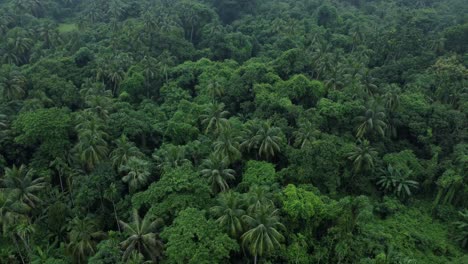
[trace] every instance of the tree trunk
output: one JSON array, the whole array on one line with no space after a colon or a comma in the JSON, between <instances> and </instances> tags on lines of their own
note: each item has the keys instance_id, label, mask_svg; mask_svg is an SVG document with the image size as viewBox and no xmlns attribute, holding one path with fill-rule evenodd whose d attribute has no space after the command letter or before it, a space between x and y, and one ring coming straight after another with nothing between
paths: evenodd
<instances>
[{"instance_id":1,"label":"tree trunk","mask_svg":"<svg viewBox=\"0 0 468 264\"><path fill-rule=\"evenodd\" d=\"M115 218L117 225L119 233L121 233L121 230L118 217L117 214L114 201L112 200L113 209Z\"/></svg>"},{"instance_id":2,"label":"tree trunk","mask_svg":"<svg viewBox=\"0 0 468 264\"><path fill-rule=\"evenodd\" d=\"M62 180L62 176L60 172L59 175L59 179L62 192L63 194L64 192L64 188Z\"/></svg>"},{"instance_id":3,"label":"tree trunk","mask_svg":"<svg viewBox=\"0 0 468 264\"><path fill-rule=\"evenodd\" d=\"M254 258L254 264L257 264L257 255L255 255Z\"/></svg>"},{"instance_id":4,"label":"tree trunk","mask_svg":"<svg viewBox=\"0 0 468 264\"><path fill-rule=\"evenodd\" d=\"M13 234L13 240L17 249L18 252L20 256L21 260L22 263L25 264L24 258L21 252L21 250L15 237L15 234Z\"/></svg>"}]
</instances>

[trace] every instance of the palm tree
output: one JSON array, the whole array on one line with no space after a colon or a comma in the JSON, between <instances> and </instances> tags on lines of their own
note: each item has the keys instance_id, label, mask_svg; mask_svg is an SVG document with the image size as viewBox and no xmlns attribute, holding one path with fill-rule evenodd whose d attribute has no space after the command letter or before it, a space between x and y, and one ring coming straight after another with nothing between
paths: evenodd
<instances>
[{"instance_id":1,"label":"palm tree","mask_svg":"<svg viewBox=\"0 0 468 264\"><path fill-rule=\"evenodd\" d=\"M387 91L384 95L385 105L388 110L392 112L396 111L400 105L400 98L401 90L397 85L393 84L389 86Z\"/></svg>"},{"instance_id":2,"label":"palm tree","mask_svg":"<svg viewBox=\"0 0 468 264\"><path fill-rule=\"evenodd\" d=\"M59 37L59 33L55 24L48 22L46 22L39 27L38 31L39 35L44 42L45 49L46 48L51 48L52 44L56 41L57 41Z\"/></svg>"},{"instance_id":3,"label":"palm tree","mask_svg":"<svg viewBox=\"0 0 468 264\"><path fill-rule=\"evenodd\" d=\"M370 146L370 142L367 140L363 140L365 141L358 140L358 144L352 152L348 153L348 159L352 161L353 161L354 166L354 170L357 174L358 173L362 171L367 171L373 169L375 157L377 156L377 151L375 151L375 149Z\"/></svg>"},{"instance_id":4,"label":"palm tree","mask_svg":"<svg viewBox=\"0 0 468 264\"><path fill-rule=\"evenodd\" d=\"M5 175L3 179L0 179L0 182L4 189L18 201L26 205L30 208L35 208L42 200L35 194L43 189L46 185L43 177L34 178L34 171L31 169L28 170L25 165L21 165L19 168L14 165L12 168L5 168Z\"/></svg>"},{"instance_id":5,"label":"palm tree","mask_svg":"<svg viewBox=\"0 0 468 264\"><path fill-rule=\"evenodd\" d=\"M295 146L298 147L302 148L306 145L312 143L310 142L314 141L319 132L313 124L309 121L304 121L306 122L301 122L299 125L299 129L293 133L295 138Z\"/></svg>"},{"instance_id":6,"label":"palm tree","mask_svg":"<svg viewBox=\"0 0 468 264\"><path fill-rule=\"evenodd\" d=\"M257 142L255 141L255 137L260 129L259 120L254 119L245 123L242 133L242 142L240 146L244 151L248 151L249 152L256 148L257 148Z\"/></svg>"},{"instance_id":7,"label":"palm tree","mask_svg":"<svg viewBox=\"0 0 468 264\"><path fill-rule=\"evenodd\" d=\"M244 230L242 218L245 214L245 210L241 208L243 202L241 198L239 193L229 191L220 194L217 200L218 205L214 206L211 210L217 218L216 221L221 227L227 231L230 236L237 239Z\"/></svg>"},{"instance_id":8,"label":"palm tree","mask_svg":"<svg viewBox=\"0 0 468 264\"><path fill-rule=\"evenodd\" d=\"M282 133L280 128L276 127L272 127L270 122L264 122L260 127L255 136L253 140L258 147L258 153L260 157L264 157L268 159L275 156L275 154L281 151L281 147L282 139L281 135Z\"/></svg>"},{"instance_id":9,"label":"palm tree","mask_svg":"<svg viewBox=\"0 0 468 264\"><path fill-rule=\"evenodd\" d=\"M143 155L133 142L129 141L126 135L122 134L120 138L115 141L117 147L110 153L110 157L113 165L115 168L119 168L127 163L130 158L133 157L141 158Z\"/></svg>"},{"instance_id":10,"label":"palm tree","mask_svg":"<svg viewBox=\"0 0 468 264\"><path fill-rule=\"evenodd\" d=\"M269 186L263 185L264 186L253 185L255 186L251 186L248 193L246 193L245 200L246 204L248 204L247 211L247 212L251 214L260 208L266 206L273 206L273 203Z\"/></svg>"},{"instance_id":11,"label":"palm tree","mask_svg":"<svg viewBox=\"0 0 468 264\"><path fill-rule=\"evenodd\" d=\"M206 128L205 133L208 133L211 129L216 134L217 134L228 125L228 121L226 118L228 114L229 116L229 112L224 110L225 105L222 103L218 104L214 103L210 105L208 109L206 109L205 114L201 115L202 121L202 123L206 125Z\"/></svg>"},{"instance_id":12,"label":"palm tree","mask_svg":"<svg viewBox=\"0 0 468 264\"><path fill-rule=\"evenodd\" d=\"M115 218L119 233L121 230L118 216L117 214L115 202L117 201L119 197L119 193L117 189L117 187L115 183L111 183L111 184L107 190L105 191L104 196L107 200L111 201L113 207L114 217Z\"/></svg>"},{"instance_id":13,"label":"palm tree","mask_svg":"<svg viewBox=\"0 0 468 264\"><path fill-rule=\"evenodd\" d=\"M122 179L123 182L128 183L129 187L130 193L134 193L137 190L145 186L147 183L151 174L150 169L151 164L147 161L136 157L130 157L127 163L119 168L120 173L125 173L125 175Z\"/></svg>"},{"instance_id":14,"label":"palm tree","mask_svg":"<svg viewBox=\"0 0 468 264\"><path fill-rule=\"evenodd\" d=\"M99 65L96 71L96 79L104 82L107 86L107 87L111 89L114 96L117 95L118 89L120 86L121 82L125 79L126 75L125 71L122 67L120 61L119 63L120 57L113 57L111 58L107 58L98 62Z\"/></svg>"},{"instance_id":15,"label":"palm tree","mask_svg":"<svg viewBox=\"0 0 468 264\"><path fill-rule=\"evenodd\" d=\"M221 79L216 79L214 80L209 82L206 88L208 94L214 102L217 97L221 97L224 93L225 92L222 83Z\"/></svg>"},{"instance_id":16,"label":"palm tree","mask_svg":"<svg viewBox=\"0 0 468 264\"><path fill-rule=\"evenodd\" d=\"M147 214L142 220L140 217L137 210L133 209L133 223L127 223L120 221L121 225L128 236L126 240L121 243L121 245L125 250L123 255L124 259L128 259L134 251L142 254L146 257L151 259L155 264L161 256L163 249L163 245L160 239L159 240L159 235L155 232L160 221L160 219L154 219Z\"/></svg>"},{"instance_id":17,"label":"palm tree","mask_svg":"<svg viewBox=\"0 0 468 264\"><path fill-rule=\"evenodd\" d=\"M169 51L166 50L157 57L158 62L157 66L162 73L164 74L166 83L169 81L169 70L175 63L175 57L171 55Z\"/></svg>"},{"instance_id":18,"label":"palm tree","mask_svg":"<svg viewBox=\"0 0 468 264\"><path fill-rule=\"evenodd\" d=\"M49 166L54 169L57 173L59 177L60 184L62 192L62 193L65 192L62 177L67 174L70 170L69 166L68 165L62 158L58 157L56 157L50 164Z\"/></svg>"},{"instance_id":19,"label":"palm tree","mask_svg":"<svg viewBox=\"0 0 468 264\"><path fill-rule=\"evenodd\" d=\"M464 210L459 212L459 214L461 218L460 220L454 223L457 231L456 234L456 238L455 236L456 241L460 243L460 244L463 248L467 248L468 246L468 210L466 209Z\"/></svg>"},{"instance_id":20,"label":"palm tree","mask_svg":"<svg viewBox=\"0 0 468 264\"><path fill-rule=\"evenodd\" d=\"M16 8L17 8L19 12L27 12L37 17L38 16L42 13L44 6L42 2L42 0L14 0L14 4Z\"/></svg>"},{"instance_id":21,"label":"palm tree","mask_svg":"<svg viewBox=\"0 0 468 264\"><path fill-rule=\"evenodd\" d=\"M186 150L184 146L177 146L170 144L164 144L158 151L153 154L153 159L155 159L158 164L158 168L161 169L175 168L191 162L186 158Z\"/></svg>"},{"instance_id":22,"label":"palm tree","mask_svg":"<svg viewBox=\"0 0 468 264\"><path fill-rule=\"evenodd\" d=\"M3 55L2 55L4 62L11 64L14 63L16 64L25 63L29 61L28 54L33 46L34 42L31 38L30 33L24 29L16 28L17 29L12 29L8 32L4 47L2 51Z\"/></svg>"},{"instance_id":23,"label":"palm tree","mask_svg":"<svg viewBox=\"0 0 468 264\"><path fill-rule=\"evenodd\" d=\"M219 135L217 141L214 142L214 146L215 154L227 158L228 162L234 162L242 156L239 150L240 145L239 144L241 137L236 135L235 131L228 126L227 128L222 130Z\"/></svg>"},{"instance_id":24,"label":"palm tree","mask_svg":"<svg viewBox=\"0 0 468 264\"><path fill-rule=\"evenodd\" d=\"M152 81L156 78L157 73L157 69L156 64L157 66L157 60L152 57L146 56L142 59L141 63L143 68L143 73L145 80L145 85L148 99L150 97L150 93L151 85Z\"/></svg>"},{"instance_id":25,"label":"palm tree","mask_svg":"<svg viewBox=\"0 0 468 264\"><path fill-rule=\"evenodd\" d=\"M93 113L84 111L77 119L78 123L79 124L75 127L78 132L78 144L74 147L79 159L88 171L94 169L94 167L106 158L108 154L108 145L104 138L108 136L103 130L103 126L102 121L97 118Z\"/></svg>"},{"instance_id":26,"label":"palm tree","mask_svg":"<svg viewBox=\"0 0 468 264\"><path fill-rule=\"evenodd\" d=\"M361 80L362 81L364 90L368 95L372 95L378 92L378 88L376 84L375 86L376 79L372 77L369 69L365 69L363 74Z\"/></svg>"},{"instance_id":27,"label":"palm tree","mask_svg":"<svg viewBox=\"0 0 468 264\"><path fill-rule=\"evenodd\" d=\"M10 24L13 20L13 17L9 10L3 10L1 14L0 15L0 36L3 36L8 30Z\"/></svg>"},{"instance_id":28,"label":"palm tree","mask_svg":"<svg viewBox=\"0 0 468 264\"><path fill-rule=\"evenodd\" d=\"M411 189L418 189L419 183L415 181L407 179L413 171L403 171L399 169L394 168L389 164L386 170L381 170L382 174L377 182L377 186L378 185L385 191L389 192L393 191L398 197L404 197L412 195Z\"/></svg>"},{"instance_id":29,"label":"palm tree","mask_svg":"<svg viewBox=\"0 0 468 264\"><path fill-rule=\"evenodd\" d=\"M235 180L235 171L228 168L228 159L225 157L220 157L214 154L213 153L210 157L203 162L202 167L203 168L201 172L204 177L208 178L211 185L212 191L214 193L223 192L229 189L228 180Z\"/></svg>"},{"instance_id":30,"label":"palm tree","mask_svg":"<svg viewBox=\"0 0 468 264\"><path fill-rule=\"evenodd\" d=\"M79 141L76 147L77 152L80 160L83 164L87 170L92 170L99 163L106 158L108 152L107 143L102 137L100 133L92 133L92 131L85 131L79 135Z\"/></svg>"},{"instance_id":31,"label":"palm tree","mask_svg":"<svg viewBox=\"0 0 468 264\"><path fill-rule=\"evenodd\" d=\"M91 219L87 217L83 219L76 217L70 222L69 231L69 242L67 246L67 250L73 257L74 262L79 264L86 263L87 258L95 253L96 246L97 240L103 237L103 233L98 228L95 222Z\"/></svg>"},{"instance_id":32,"label":"palm tree","mask_svg":"<svg viewBox=\"0 0 468 264\"><path fill-rule=\"evenodd\" d=\"M257 264L257 258L264 256L281 247L281 243L284 239L284 236L277 230L281 229L285 229L285 227L279 220L278 210L270 206L262 206L255 210L252 215L245 215L242 217L247 226L247 230L241 237L243 247L248 249L248 250L254 257L254 263Z\"/></svg>"},{"instance_id":33,"label":"palm tree","mask_svg":"<svg viewBox=\"0 0 468 264\"><path fill-rule=\"evenodd\" d=\"M27 205L20 202L5 189L0 189L0 223L1 229L3 236L7 236L8 231L10 231L12 226L16 223L20 222L24 219L24 215L28 212L30 208Z\"/></svg>"},{"instance_id":34,"label":"palm tree","mask_svg":"<svg viewBox=\"0 0 468 264\"><path fill-rule=\"evenodd\" d=\"M8 67L5 75L0 75L0 90L4 98L8 100L20 99L24 94L24 89L26 85L26 80L24 76L14 67Z\"/></svg>"},{"instance_id":35,"label":"palm tree","mask_svg":"<svg viewBox=\"0 0 468 264\"><path fill-rule=\"evenodd\" d=\"M373 131L376 131L383 136L384 135L384 131L387 125L384 120L386 116L384 112L381 107L374 102L370 102L369 105L362 116L357 116L356 121L360 123L358 124L356 136L361 139L364 135Z\"/></svg>"}]
</instances>

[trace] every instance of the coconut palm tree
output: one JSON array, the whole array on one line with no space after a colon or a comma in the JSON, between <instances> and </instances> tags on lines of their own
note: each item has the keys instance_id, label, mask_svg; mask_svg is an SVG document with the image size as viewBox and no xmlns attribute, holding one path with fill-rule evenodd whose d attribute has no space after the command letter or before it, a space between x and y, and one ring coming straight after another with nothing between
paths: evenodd
<instances>
[{"instance_id":1,"label":"coconut palm tree","mask_svg":"<svg viewBox=\"0 0 468 264\"><path fill-rule=\"evenodd\" d=\"M271 126L271 122L264 122L260 127L253 139L258 147L258 153L260 157L264 157L268 159L275 156L279 152L281 151L281 146L283 138L281 137L282 133L280 128Z\"/></svg>"},{"instance_id":2,"label":"coconut palm tree","mask_svg":"<svg viewBox=\"0 0 468 264\"><path fill-rule=\"evenodd\" d=\"M127 239L122 242L121 245L124 250L124 259L128 259L132 254L133 252L137 252L152 260L154 264L161 257L163 249L163 245L156 231L158 224L162 221L159 219L155 219L147 214L142 220L137 211L134 208L132 223L126 223L120 220L120 225L123 227L124 231L127 235Z\"/></svg>"},{"instance_id":3,"label":"coconut palm tree","mask_svg":"<svg viewBox=\"0 0 468 264\"><path fill-rule=\"evenodd\" d=\"M38 29L38 32L41 39L43 40L45 48L51 48L53 43L57 42L58 39L59 41L59 33L56 24L48 22L45 22L47 23L43 23Z\"/></svg>"},{"instance_id":4,"label":"coconut palm tree","mask_svg":"<svg viewBox=\"0 0 468 264\"><path fill-rule=\"evenodd\" d=\"M370 146L370 142L367 140L358 140L358 144L352 152L348 153L348 159L352 161L353 161L354 169L355 172L358 173L362 171L368 171L373 169L375 157L377 156L377 151L375 151L375 149Z\"/></svg>"},{"instance_id":5,"label":"coconut palm tree","mask_svg":"<svg viewBox=\"0 0 468 264\"><path fill-rule=\"evenodd\" d=\"M208 107L203 115L201 115L202 121L202 123L207 126L206 127L205 133L212 131L216 134L217 134L228 125L228 121L226 117L229 115L229 112L224 110L225 105L223 103L217 104L218 103L213 103Z\"/></svg>"},{"instance_id":6,"label":"coconut palm tree","mask_svg":"<svg viewBox=\"0 0 468 264\"><path fill-rule=\"evenodd\" d=\"M125 165L131 157L135 157L139 158L143 157L143 155L133 142L129 141L126 135L122 134L120 138L115 141L115 143L117 147L110 153L110 157L113 165L116 168L120 168L120 167Z\"/></svg>"},{"instance_id":7,"label":"coconut palm tree","mask_svg":"<svg viewBox=\"0 0 468 264\"><path fill-rule=\"evenodd\" d=\"M356 137L361 138L366 134L370 133L374 131L383 136L385 129L387 125L385 122L386 115L381 106L374 102L370 102L362 115L357 117L356 120L359 124L356 130Z\"/></svg>"},{"instance_id":8,"label":"coconut palm tree","mask_svg":"<svg viewBox=\"0 0 468 264\"><path fill-rule=\"evenodd\" d=\"M111 202L113 207L114 217L116 221L117 227L119 232L121 232L120 224L119 222L119 218L117 214L116 206L115 202L118 201L120 194L115 183L111 183L109 187L105 192L104 194L104 198L105 198Z\"/></svg>"},{"instance_id":9,"label":"coconut palm tree","mask_svg":"<svg viewBox=\"0 0 468 264\"><path fill-rule=\"evenodd\" d=\"M153 159L156 160L159 169L162 169L175 168L191 162L186 158L186 150L184 146L177 146L170 144L165 144L158 150L153 154Z\"/></svg>"},{"instance_id":10,"label":"coconut palm tree","mask_svg":"<svg viewBox=\"0 0 468 264\"><path fill-rule=\"evenodd\" d=\"M216 98L220 97L225 94L223 93L225 92L224 87L222 84L223 83L223 79L216 79L214 80L209 82L206 88L206 90L211 99L215 102Z\"/></svg>"},{"instance_id":11,"label":"coconut palm tree","mask_svg":"<svg viewBox=\"0 0 468 264\"><path fill-rule=\"evenodd\" d=\"M25 94L26 79L19 71L16 67L12 66L8 67L7 65L7 71L5 75L0 75L0 90L3 96L6 100L10 100L19 99Z\"/></svg>"},{"instance_id":12,"label":"coconut palm tree","mask_svg":"<svg viewBox=\"0 0 468 264\"><path fill-rule=\"evenodd\" d=\"M93 169L98 164L106 158L108 154L108 145L105 139L108 135L103 131L104 128L102 122L94 113L85 111L80 114L77 119L78 124L75 128L78 132L78 142L74 148L75 152L85 168L89 171Z\"/></svg>"},{"instance_id":13,"label":"coconut palm tree","mask_svg":"<svg viewBox=\"0 0 468 264\"><path fill-rule=\"evenodd\" d=\"M397 85L393 84L387 88L387 92L384 95L385 105L388 110L392 112L396 111L400 105L400 98L401 90Z\"/></svg>"},{"instance_id":14,"label":"coconut palm tree","mask_svg":"<svg viewBox=\"0 0 468 264\"><path fill-rule=\"evenodd\" d=\"M25 204L18 201L15 196L12 196L7 190L2 188L0 191L0 223L2 234L6 237L9 230L10 231L14 224L22 221L25 217L30 208Z\"/></svg>"},{"instance_id":15,"label":"coconut palm tree","mask_svg":"<svg viewBox=\"0 0 468 264\"><path fill-rule=\"evenodd\" d=\"M239 150L241 137L236 135L235 131L234 131L228 127L222 130L219 135L217 140L214 142L214 146L215 154L227 158L228 162L233 162L240 158L241 154Z\"/></svg>"},{"instance_id":16,"label":"coconut palm tree","mask_svg":"<svg viewBox=\"0 0 468 264\"><path fill-rule=\"evenodd\" d=\"M468 210L466 209L464 210L459 212L460 220L455 222L456 231L456 238L455 236L456 241L460 243L460 244L463 248L467 248L468 246Z\"/></svg>"},{"instance_id":17,"label":"coconut palm tree","mask_svg":"<svg viewBox=\"0 0 468 264\"><path fill-rule=\"evenodd\" d=\"M175 63L175 57L171 55L169 51L165 51L162 53L157 58L158 63L157 65L158 69L164 74L166 83L169 81L169 70Z\"/></svg>"},{"instance_id":18,"label":"coconut palm tree","mask_svg":"<svg viewBox=\"0 0 468 264\"><path fill-rule=\"evenodd\" d=\"M96 246L99 239L103 238L103 233L98 228L96 224L92 219L88 217L82 218L75 217L70 223L69 229L69 242L67 245L67 249L68 253L72 256L75 263L82 264L86 263L87 258L95 253Z\"/></svg>"},{"instance_id":19,"label":"coconut palm tree","mask_svg":"<svg viewBox=\"0 0 468 264\"><path fill-rule=\"evenodd\" d=\"M217 200L217 205L210 209L217 218L216 221L221 227L227 231L230 236L234 238L238 238L242 233L244 229L242 217L244 216L246 212L243 208L243 201L238 192L229 191L220 194Z\"/></svg>"},{"instance_id":20,"label":"coconut palm tree","mask_svg":"<svg viewBox=\"0 0 468 264\"><path fill-rule=\"evenodd\" d=\"M393 192L399 197L406 197L412 195L411 189L418 189L419 183L415 181L408 179L412 171L403 171L399 169L394 168L389 164L385 170L381 170L382 174L377 182L381 189L387 192Z\"/></svg>"},{"instance_id":21,"label":"coconut palm tree","mask_svg":"<svg viewBox=\"0 0 468 264\"><path fill-rule=\"evenodd\" d=\"M44 5L42 1L43 0L14 0L13 3L16 9L20 12L27 12L37 17L41 15L44 9Z\"/></svg>"},{"instance_id":22,"label":"coconut palm tree","mask_svg":"<svg viewBox=\"0 0 468 264\"><path fill-rule=\"evenodd\" d=\"M31 169L28 170L24 164L17 168L15 165L11 168L5 168L5 175L3 179L0 179L0 182L4 189L15 199L23 204L27 205L30 208L35 208L41 200L36 194L46 186L46 184L43 177L35 178L34 171Z\"/></svg>"},{"instance_id":23,"label":"coconut palm tree","mask_svg":"<svg viewBox=\"0 0 468 264\"><path fill-rule=\"evenodd\" d=\"M119 168L119 172L126 174L121 180L129 185L130 193L133 193L146 185L151 175L150 170L151 165L148 161L135 157L130 157L127 163Z\"/></svg>"},{"instance_id":24,"label":"coconut palm tree","mask_svg":"<svg viewBox=\"0 0 468 264\"><path fill-rule=\"evenodd\" d=\"M93 133L90 129L89 131L85 131L79 135L79 140L75 148L77 152L79 158L82 163L87 170L92 170L98 164L102 161L107 157L108 151L107 143L102 137L100 133Z\"/></svg>"},{"instance_id":25,"label":"coconut palm tree","mask_svg":"<svg viewBox=\"0 0 468 264\"><path fill-rule=\"evenodd\" d=\"M229 189L228 180L235 180L235 171L229 168L228 167L228 161L227 157L221 157L213 153L208 159L204 160L201 172L203 176L207 178L211 186L213 193L223 192Z\"/></svg>"},{"instance_id":26,"label":"coconut palm tree","mask_svg":"<svg viewBox=\"0 0 468 264\"><path fill-rule=\"evenodd\" d=\"M316 136L320 133L313 124L309 121L307 121L299 123L299 129L293 133L295 138L295 143L294 143L296 147L302 148L308 144L315 140Z\"/></svg>"},{"instance_id":27,"label":"coconut palm tree","mask_svg":"<svg viewBox=\"0 0 468 264\"><path fill-rule=\"evenodd\" d=\"M266 255L281 247L281 243L284 239L284 236L278 231L286 227L280 222L279 215L279 211L271 206L268 205L259 207L249 215L244 215L242 219L246 223L247 231L241 236L242 246L247 249L254 258L254 263L256 264L258 258Z\"/></svg>"}]
</instances>

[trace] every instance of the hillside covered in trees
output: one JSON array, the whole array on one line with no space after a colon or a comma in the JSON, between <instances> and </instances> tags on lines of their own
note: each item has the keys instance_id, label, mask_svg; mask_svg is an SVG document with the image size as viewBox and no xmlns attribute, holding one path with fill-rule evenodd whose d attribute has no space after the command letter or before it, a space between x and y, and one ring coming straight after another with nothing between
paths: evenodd
<instances>
[{"instance_id":1,"label":"hillside covered in trees","mask_svg":"<svg viewBox=\"0 0 468 264\"><path fill-rule=\"evenodd\" d=\"M468 1L462 0L0 0L0 263L66 264L217 263L274 263L407 264L468 263Z\"/></svg>"}]
</instances>

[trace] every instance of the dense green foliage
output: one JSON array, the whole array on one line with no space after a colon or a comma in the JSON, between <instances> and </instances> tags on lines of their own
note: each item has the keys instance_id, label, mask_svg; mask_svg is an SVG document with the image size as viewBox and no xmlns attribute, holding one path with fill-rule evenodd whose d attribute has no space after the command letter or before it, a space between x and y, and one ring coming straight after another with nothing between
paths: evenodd
<instances>
[{"instance_id":1,"label":"dense green foliage","mask_svg":"<svg viewBox=\"0 0 468 264\"><path fill-rule=\"evenodd\" d=\"M428 263L468 263L468 3L464 0L36 0L3 0L0 9L0 263L99 263L357 263L366 264Z\"/></svg>"}]
</instances>

